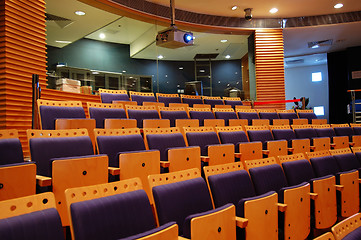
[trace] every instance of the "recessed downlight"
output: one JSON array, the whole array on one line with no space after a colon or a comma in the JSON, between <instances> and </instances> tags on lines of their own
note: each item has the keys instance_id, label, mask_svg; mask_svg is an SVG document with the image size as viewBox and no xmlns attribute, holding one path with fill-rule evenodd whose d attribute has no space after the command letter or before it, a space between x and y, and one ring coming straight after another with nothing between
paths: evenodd
<instances>
[{"instance_id":1,"label":"recessed downlight","mask_svg":"<svg viewBox=\"0 0 361 240\"><path fill-rule=\"evenodd\" d=\"M233 10L233 11L238 9L238 6L232 6L231 10Z\"/></svg>"},{"instance_id":2,"label":"recessed downlight","mask_svg":"<svg viewBox=\"0 0 361 240\"><path fill-rule=\"evenodd\" d=\"M225 39L220 40L221 43L225 43L229 40Z\"/></svg>"},{"instance_id":3,"label":"recessed downlight","mask_svg":"<svg viewBox=\"0 0 361 240\"><path fill-rule=\"evenodd\" d=\"M105 39L106 35L104 33L100 33L99 36L99 38L104 39Z\"/></svg>"},{"instance_id":4,"label":"recessed downlight","mask_svg":"<svg viewBox=\"0 0 361 240\"><path fill-rule=\"evenodd\" d=\"M272 14L273 14L279 11L278 10L277 8L273 8L268 11Z\"/></svg>"},{"instance_id":5,"label":"recessed downlight","mask_svg":"<svg viewBox=\"0 0 361 240\"><path fill-rule=\"evenodd\" d=\"M165 57L163 55L159 55L158 58L159 59L163 59Z\"/></svg>"},{"instance_id":6,"label":"recessed downlight","mask_svg":"<svg viewBox=\"0 0 361 240\"><path fill-rule=\"evenodd\" d=\"M71 41L57 40L54 42L60 43L67 44L71 43Z\"/></svg>"},{"instance_id":7,"label":"recessed downlight","mask_svg":"<svg viewBox=\"0 0 361 240\"><path fill-rule=\"evenodd\" d=\"M226 59L230 59L232 57L230 55L226 55L225 57Z\"/></svg>"},{"instance_id":8,"label":"recessed downlight","mask_svg":"<svg viewBox=\"0 0 361 240\"><path fill-rule=\"evenodd\" d=\"M84 16L85 14L85 12L78 10L74 12L76 13L75 14L79 16Z\"/></svg>"},{"instance_id":9,"label":"recessed downlight","mask_svg":"<svg viewBox=\"0 0 361 240\"><path fill-rule=\"evenodd\" d=\"M343 7L343 4L341 3L336 3L338 4L334 5L334 8L338 9Z\"/></svg>"}]
</instances>

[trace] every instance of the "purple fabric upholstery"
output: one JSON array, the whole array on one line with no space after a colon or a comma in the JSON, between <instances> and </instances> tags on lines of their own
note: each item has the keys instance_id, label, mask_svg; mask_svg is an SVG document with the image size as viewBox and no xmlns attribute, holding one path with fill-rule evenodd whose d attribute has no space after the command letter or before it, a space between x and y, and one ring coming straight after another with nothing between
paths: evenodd
<instances>
[{"instance_id":1,"label":"purple fabric upholstery","mask_svg":"<svg viewBox=\"0 0 361 240\"><path fill-rule=\"evenodd\" d=\"M136 110L128 109L128 113L129 119L136 119L137 121L137 126L138 128L142 128L143 126L143 120L146 119L159 119L159 114L157 110Z\"/></svg>"},{"instance_id":2,"label":"purple fabric upholstery","mask_svg":"<svg viewBox=\"0 0 361 240\"><path fill-rule=\"evenodd\" d=\"M239 143L249 142L246 134L244 131L234 131L232 132L220 132L218 133L220 140L222 144L234 144L235 146L235 152L239 152Z\"/></svg>"},{"instance_id":3,"label":"purple fabric upholstery","mask_svg":"<svg viewBox=\"0 0 361 240\"><path fill-rule=\"evenodd\" d=\"M355 154L359 162L361 163L361 152L356 152Z\"/></svg>"},{"instance_id":4,"label":"purple fabric upholstery","mask_svg":"<svg viewBox=\"0 0 361 240\"><path fill-rule=\"evenodd\" d=\"M127 118L125 110L120 108L116 109L117 108L89 108L89 112L90 118L91 118L95 119L96 123L96 128L104 128L104 120L107 119L122 119Z\"/></svg>"},{"instance_id":5,"label":"purple fabric upholstery","mask_svg":"<svg viewBox=\"0 0 361 240\"><path fill-rule=\"evenodd\" d=\"M169 119L170 121L170 125L171 127L175 127L176 118L177 119L188 119L188 115L186 111L160 111L161 118L164 119Z\"/></svg>"},{"instance_id":6,"label":"purple fabric upholstery","mask_svg":"<svg viewBox=\"0 0 361 240\"><path fill-rule=\"evenodd\" d=\"M201 155L203 156L207 156L207 146L209 145L213 145L220 144L219 141L217 134L214 132L187 132L186 135L189 147L190 146L199 146L201 149Z\"/></svg>"},{"instance_id":7,"label":"purple fabric upholstery","mask_svg":"<svg viewBox=\"0 0 361 240\"><path fill-rule=\"evenodd\" d=\"M259 117L257 113L255 112L238 112L238 115L239 119L247 119L248 121L248 125L252 125L252 119L259 119Z\"/></svg>"},{"instance_id":8,"label":"purple fabric upholstery","mask_svg":"<svg viewBox=\"0 0 361 240\"><path fill-rule=\"evenodd\" d=\"M155 203L158 215L159 223L161 225L169 222L174 221L178 224L179 228L179 236L183 235L183 230L184 222L187 216L194 214L205 212L213 209L207 185L203 178L197 178L189 180L163 185L157 186L152 188Z\"/></svg>"},{"instance_id":9,"label":"purple fabric upholstery","mask_svg":"<svg viewBox=\"0 0 361 240\"><path fill-rule=\"evenodd\" d=\"M138 190L130 192L109 196L91 200L74 203L70 206L71 215L74 231L74 235L76 240L101 239L114 239L123 238L138 234L155 228L156 226L153 216L152 211L147 195L144 190Z\"/></svg>"},{"instance_id":10,"label":"purple fabric upholstery","mask_svg":"<svg viewBox=\"0 0 361 240\"><path fill-rule=\"evenodd\" d=\"M309 138L309 139L316 138L317 136L317 131L316 133L315 129L311 128L307 128L303 129L294 129L295 134L298 139Z\"/></svg>"},{"instance_id":11,"label":"purple fabric upholstery","mask_svg":"<svg viewBox=\"0 0 361 240\"><path fill-rule=\"evenodd\" d=\"M360 240L361 238L361 227L359 227L357 228L350 233L348 234L343 238L341 239L344 240Z\"/></svg>"},{"instance_id":12,"label":"purple fabric upholstery","mask_svg":"<svg viewBox=\"0 0 361 240\"><path fill-rule=\"evenodd\" d=\"M225 121L225 125L228 126L229 126L229 119L238 119L237 114L238 113L232 112L215 112L215 115L216 119L224 119Z\"/></svg>"},{"instance_id":13,"label":"purple fabric upholstery","mask_svg":"<svg viewBox=\"0 0 361 240\"><path fill-rule=\"evenodd\" d=\"M314 112L300 112L298 113L299 117L299 118L303 118L308 119L308 123L311 124L312 124L312 119L317 119L317 117Z\"/></svg>"},{"instance_id":14,"label":"purple fabric upholstery","mask_svg":"<svg viewBox=\"0 0 361 240\"><path fill-rule=\"evenodd\" d=\"M298 119L298 117L296 113L294 112L290 113L278 113L280 119L288 119L290 120L290 124L294 123L293 122L293 119Z\"/></svg>"},{"instance_id":15,"label":"purple fabric upholstery","mask_svg":"<svg viewBox=\"0 0 361 240\"><path fill-rule=\"evenodd\" d=\"M193 107L194 104L203 104L203 103L202 99L185 98L182 98L182 102L185 103L186 103L190 106L188 107Z\"/></svg>"},{"instance_id":16,"label":"purple fabric upholstery","mask_svg":"<svg viewBox=\"0 0 361 240\"><path fill-rule=\"evenodd\" d=\"M361 135L361 127L353 127L354 135Z\"/></svg>"},{"instance_id":17,"label":"purple fabric upholstery","mask_svg":"<svg viewBox=\"0 0 361 240\"><path fill-rule=\"evenodd\" d=\"M335 127L334 130L337 136L348 136L349 138L350 143L352 140L352 135L354 135L353 129L350 127Z\"/></svg>"},{"instance_id":18,"label":"purple fabric upholstery","mask_svg":"<svg viewBox=\"0 0 361 240\"><path fill-rule=\"evenodd\" d=\"M346 154L334 155L333 157L335 158L340 170L344 172L344 171L357 170L361 168L361 165L356 156L352 153L348 153Z\"/></svg>"},{"instance_id":19,"label":"purple fabric upholstery","mask_svg":"<svg viewBox=\"0 0 361 240\"><path fill-rule=\"evenodd\" d=\"M48 138L34 138L30 139L29 143L30 147L31 159L36 163L37 167L37 174L40 175L51 177L50 162L51 158L57 158L72 157L88 155L94 155L92 143L89 136L82 136L80 137L70 137Z\"/></svg>"},{"instance_id":20,"label":"purple fabric upholstery","mask_svg":"<svg viewBox=\"0 0 361 240\"><path fill-rule=\"evenodd\" d=\"M231 203L237 206L237 203L243 198L254 197L256 194L255 190L253 186L250 178L246 170L242 170L221 174L213 175L208 177L209 184L214 201L215 207L219 207L224 205L228 203Z\"/></svg>"},{"instance_id":21,"label":"purple fabric upholstery","mask_svg":"<svg viewBox=\"0 0 361 240\"><path fill-rule=\"evenodd\" d=\"M197 111L189 111L190 118L193 119L198 119L199 121L200 126L204 126L204 119L215 119L215 118L214 114L210 111L209 112Z\"/></svg>"},{"instance_id":22,"label":"purple fabric upholstery","mask_svg":"<svg viewBox=\"0 0 361 240\"><path fill-rule=\"evenodd\" d=\"M148 231L134 235L129 237L118 239L116 240L133 240L137 239L153 234L161 231L171 226L177 224L174 222L170 222L168 223L160 226L160 227L152 229Z\"/></svg>"},{"instance_id":23,"label":"purple fabric upholstery","mask_svg":"<svg viewBox=\"0 0 361 240\"><path fill-rule=\"evenodd\" d=\"M244 206L247 201L249 201L259 199L270 196L271 195L275 193L275 191L271 191L264 194L261 194L253 197L243 198L240 200L239 201L236 206L236 216L242 217L246 216L244 214ZM237 232L237 236L238 238L238 234ZM237 229L238 231L238 228Z\"/></svg>"},{"instance_id":24,"label":"purple fabric upholstery","mask_svg":"<svg viewBox=\"0 0 361 240\"><path fill-rule=\"evenodd\" d=\"M307 182L311 181L311 179L315 178L315 174L314 173L311 165L308 161L304 159L305 160L299 160L288 162L282 163L282 168L283 166L284 173L290 186L301 184L303 182Z\"/></svg>"},{"instance_id":25,"label":"purple fabric upholstery","mask_svg":"<svg viewBox=\"0 0 361 240\"><path fill-rule=\"evenodd\" d=\"M292 140L297 138L295 132L291 129L273 129L272 132L273 135L275 140L287 140L288 142L288 147L292 147Z\"/></svg>"},{"instance_id":26,"label":"purple fabric upholstery","mask_svg":"<svg viewBox=\"0 0 361 240\"><path fill-rule=\"evenodd\" d=\"M263 145L263 149L267 149L267 143L268 141L272 141L274 140L272 134L270 130L250 130L252 131L247 131L249 138L250 142L261 141Z\"/></svg>"},{"instance_id":27,"label":"purple fabric upholstery","mask_svg":"<svg viewBox=\"0 0 361 240\"><path fill-rule=\"evenodd\" d=\"M0 165L24 162L23 155L22 147L19 139L17 138L11 138L7 139L0 139Z\"/></svg>"},{"instance_id":28,"label":"purple fabric upholstery","mask_svg":"<svg viewBox=\"0 0 361 240\"><path fill-rule=\"evenodd\" d=\"M170 148L179 147L186 147L186 146L183 135L180 133L175 133L173 134L150 134L146 135L147 137L148 145L150 150L152 150L156 149L160 151L160 159L164 161L168 160L167 150Z\"/></svg>"},{"instance_id":29,"label":"purple fabric upholstery","mask_svg":"<svg viewBox=\"0 0 361 240\"><path fill-rule=\"evenodd\" d=\"M145 150L145 146L144 141L141 135L139 134L133 134L135 135L112 136L98 136L96 140L98 145L100 155L101 154L107 154L108 156L109 162L109 166L114 167L119 167L119 160L117 157L117 153L122 152Z\"/></svg>"},{"instance_id":30,"label":"purple fabric upholstery","mask_svg":"<svg viewBox=\"0 0 361 240\"><path fill-rule=\"evenodd\" d=\"M42 240L46 239L57 240L64 240L62 225L59 214L55 208L51 208L26 214L0 220L0 239L5 240L18 240L22 239L31 240Z\"/></svg>"},{"instance_id":31,"label":"purple fabric upholstery","mask_svg":"<svg viewBox=\"0 0 361 240\"><path fill-rule=\"evenodd\" d=\"M335 135L336 137L336 135L333 129L331 128L319 128L321 129L316 128L315 130L317 134L318 137L329 137L331 140Z\"/></svg>"},{"instance_id":32,"label":"purple fabric upholstery","mask_svg":"<svg viewBox=\"0 0 361 240\"><path fill-rule=\"evenodd\" d=\"M270 191L274 191L279 192L282 188L287 187L287 181L282 169L279 164L274 164L272 165L271 165L259 167L249 169L249 172L253 182L257 195L263 194L268 192Z\"/></svg>"},{"instance_id":33,"label":"purple fabric upholstery","mask_svg":"<svg viewBox=\"0 0 361 240\"><path fill-rule=\"evenodd\" d=\"M84 110L82 107L64 107L44 106L40 106L40 115L41 119L42 129L47 130L54 130L55 128L55 120L58 119L74 119L79 118L81 119L86 118Z\"/></svg>"},{"instance_id":34,"label":"purple fabric upholstery","mask_svg":"<svg viewBox=\"0 0 361 240\"><path fill-rule=\"evenodd\" d=\"M310 161L317 177L320 177L328 175L336 175L340 170L337 163L336 159L332 156L325 156L321 157L311 158Z\"/></svg>"},{"instance_id":35,"label":"purple fabric upholstery","mask_svg":"<svg viewBox=\"0 0 361 240\"><path fill-rule=\"evenodd\" d=\"M259 115L260 119L269 119L271 124L273 124L273 119L279 119L279 117L277 113L275 112L259 112Z\"/></svg>"},{"instance_id":36,"label":"purple fabric upholstery","mask_svg":"<svg viewBox=\"0 0 361 240\"><path fill-rule=\"evenodd\" d=\"M112 103L112 101L129 101L129 97L128 94L121 94L105 93L101 93L100 95L102 104L103 103Z\"/></svg>"},{"instance_id":37,"label":"purple fabric upholstery","mask_svg":"<svg viewBox=\"0 0 361 240\"><path fill-rule=\"evenodd\" d=\"M203 102L204 100L204 104L210 104L212 109L213 107L214 109L215 105L224 105L223 100L219 99L204 99Z\"/></svg>"},{"instance_id":38,"label":"purple fabric upholstery","mask_svg":"<svg viewBox=\"0 0 361 240\"><path fill-rule=\"evenodd\" d=\"M149 96L135 95L131 95L131 99L132 101L136 101L138 105L143 105L143 102L157 102L156 98L154 97L156 96Z\"/></svg>"},{"instance_id":39,"label":"purple fabric upholstery","mask_svg":"<svg viewBox=\"0 0 361 240\"><path fill-rule=\"evenodd\" d=\"M183 236L188 239L191 239L191 222L193 218L200 217L215 213L223 210L233 205L231 204L227 204L225 205L215 209L210 210L200 213L193 214L186 217L184 221L183 230Z\"/></svg>"},{"instance_id":40,"label":"purple fabric upholstery","mask_svg":"<svg viewBox=\"0 0 361 240\"><path fill-rule=\"evenodd\" d=\"M164 97L158 96L158 102L163 102L167 108L169 105L169 103L181 103L181 98L179 97Z\"/></svg>"},{"instance_id":41,"label":"purple fabric upholstery","mask_svg":"<svg viewBox=\"0 0 361 240\"><path fill-rule=\"evenodd\" d=\"M242 101L240 100L224 100L225 105L231 105L233 109L234 107L235 109L235 106L239 105L243 105Z\"/></svg>"}]
</instances>

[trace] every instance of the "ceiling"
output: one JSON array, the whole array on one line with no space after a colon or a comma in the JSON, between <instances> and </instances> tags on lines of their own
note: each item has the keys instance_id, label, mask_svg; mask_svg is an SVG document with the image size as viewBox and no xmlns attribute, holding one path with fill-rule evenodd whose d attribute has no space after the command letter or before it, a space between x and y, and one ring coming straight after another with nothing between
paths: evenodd
<instances>
[{"instance_id":1,"label":"ceiling","mask_svg":"<svg viewBox=\"0 0 361 240\"><path fill-rule=\"evenodd\" d=\"M131 58L155 59L160 55L164 56L164 60L192 60L197 53L219 53L217 60L224 60L226 55L230 55L231 59L239 59L247 53L247 35L214 34L197 32L193 32L195 37L193 46L189 46L176 49L169 49L156 46L155 39L157 32L165 28L155 22L144 22L106 12L75 0L46 0L46 13L64 18L56 21L49 20L46 24L48 45L61 48L78 40L84 38L130 45L130 54ZM300 1L290 0L267 1L263 0L245 0L241 2L230 0L197 0L184 0L175 2L176 8L200 13L236 17L244 17L243 9L249 7L253 8L253 18L276 18L331 14L344 12L361 11L361 0L340 0L345 6L339 10L332 7L339 1L333 0L319 0L315 1L307 0ZM322 25L315 27L284 28L285 57L290 60L304 58L303 63L295 61L291 66L311 65L323 63L318 54L342 50L348 47L361 46L361 35L354 29L361 29L361 22ZM308 48L308 42L322 41L332 39L332 44L315 48ZM152 2L169 6L169 0L148 0ZM280 10L275 14L269 13L269 8L276 7ZM85 16L78 16L73 13L77 10L85 11ZM231 7L238 4L239 8L232 12ZM104 39L99 38L101 33L105 35ZM220 40L228 40L222 44Z\"/></svg>"}]
</instances>

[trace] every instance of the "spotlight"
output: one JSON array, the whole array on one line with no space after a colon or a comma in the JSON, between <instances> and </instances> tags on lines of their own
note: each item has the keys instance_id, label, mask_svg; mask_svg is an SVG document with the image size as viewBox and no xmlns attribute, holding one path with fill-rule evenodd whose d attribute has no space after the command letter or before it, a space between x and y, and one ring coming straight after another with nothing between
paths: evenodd
<instances>
[{"instance_id":1,"label":"spotlight","mask_svg":"<svg viewBox=\"0 0 361 240\"><path fill-rule=\"evenodd\" d=\"M189 43L192 39L193 41L193 34L189 33L185 33L183 37L185 43Z\"/></svg>"},{"instance_id":2,"label":"spotlight","mask_svg":"<svg viewBox=\"0 0 361 240\"><path fill-rule=\"evenodd\" d=\"M245 15L245 19L249 21L253 20L252 19L252 12L251 14L252 8L246 8L245 10L244 8Z\"/></svg>"}]
</instances>

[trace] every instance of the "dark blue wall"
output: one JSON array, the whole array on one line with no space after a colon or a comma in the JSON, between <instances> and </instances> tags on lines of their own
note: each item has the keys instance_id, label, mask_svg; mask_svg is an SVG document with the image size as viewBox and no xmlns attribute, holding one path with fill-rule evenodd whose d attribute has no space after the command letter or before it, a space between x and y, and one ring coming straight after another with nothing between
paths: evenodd
<instances>
[{"instance_id":1,"label":"dark blue wall","mask_svg":"<svg viewBox=\"0 0 361 240\"><path fill-rule=\"evenodd\" d=\"M158 61L158 76L157 73L157 61L153 60L147 60L130 58L130 52L129 45L111 43L86 39L81 39L63 48L57 48L48 46L47 52L48 70L54 70L57 62L63 62L72 67L83 68L114 72L121 72L126 69L127 74L149 75L153 77L153 90L157 93L157 77L159 81L159 92L166 93L177 93L177 89L184 89L185 82L194 81L194 61ZM226 61L212 61L213 93L214 96L223 96L224 89L229 86L233 87L242 88L241 64L241 60L228 60ZM183 66L183 71L178 68Z\"/></svg>"}]
</instances>

